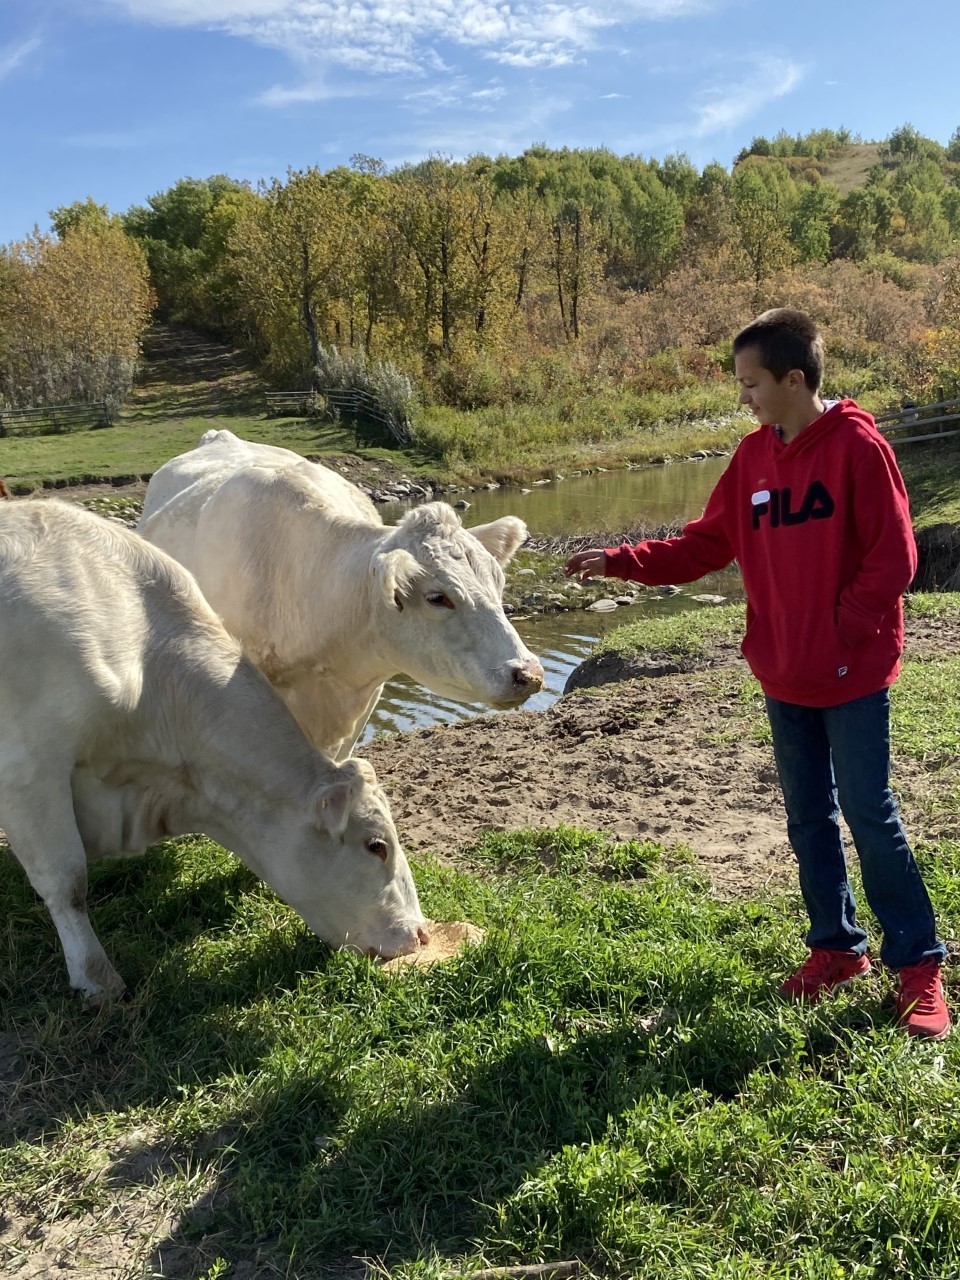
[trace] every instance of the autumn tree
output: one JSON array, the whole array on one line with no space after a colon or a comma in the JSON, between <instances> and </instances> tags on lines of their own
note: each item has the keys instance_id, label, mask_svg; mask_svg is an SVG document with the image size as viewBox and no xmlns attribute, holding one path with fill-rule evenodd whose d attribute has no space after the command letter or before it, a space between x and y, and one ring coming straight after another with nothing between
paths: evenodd
<instances>
[{"instance_id":1,"label":"autumn tree","mask_svg":"<svg viewBox=\"0 0 960 1280\"><path fill-rule=\"evenodd\" d=\"M102 400L117 407L132 383L141 339L150 317L153 301L144 254L113 219L97 225L81 218L71 228L65 225L61 239L37 234L2 251L0 278L0 328L2 356L0 392L5 400L16 405Z\"/></svg>"}]
</instances>

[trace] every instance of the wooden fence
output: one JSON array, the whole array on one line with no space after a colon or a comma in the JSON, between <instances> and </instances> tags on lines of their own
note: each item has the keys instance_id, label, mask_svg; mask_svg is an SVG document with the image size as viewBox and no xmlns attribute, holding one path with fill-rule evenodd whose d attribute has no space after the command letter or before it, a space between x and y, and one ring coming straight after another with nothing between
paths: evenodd
<instances>
[{"instance_id":1,"label":"wooden fence","mask_svg":"<svg viewBox=\"0 0 960 1280\"><path fill-rule=\"evenodd\" d=\"M58 433L77 429L82 426L103 427L113 425L107 402L97 402L0 409L0 437Z\"/></svg>"},{"instance_id":2,"label":"wooden fence","mask_svg":"<svg viewBox=\"0 0 960 1280\"><path fill-rule=\"evenodd\" d=\"M370 420L384 427L402 446L412 443L412 434L408 421L404 418L399 418L386 412L375 397L366 391L349 388L318 388L313 390L265 392L268 415L273 416L305 416L325 412L335 412L346 415L358 420Z\"/></svg>"},{"instance_id":3,"label":"wooden fence","mask_svg":"<svg viewBox=\"0 0 960 1280\"><path fill-rule=\"evenodd\" d=\"M891 444L898 445L932 440L950 436L960 433L960 399L951 399L920 406L906 402L900 409L877 415L875 420L879 429L889 440Z\"/></svg>"}]
</instances>

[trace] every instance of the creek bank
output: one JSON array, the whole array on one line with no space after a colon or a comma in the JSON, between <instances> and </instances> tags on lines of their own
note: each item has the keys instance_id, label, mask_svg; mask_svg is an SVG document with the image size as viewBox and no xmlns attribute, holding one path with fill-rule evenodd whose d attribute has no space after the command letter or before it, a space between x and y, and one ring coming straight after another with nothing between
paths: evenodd
<instances>
[{"instance_id":1,"label":"creek bank","mask_svg":"<svg viewBox=\"0 0 960 1280\"><path fill-rule=\"evenodd\" d=\"M388 795L401 839L412 852L463 865L482 831L569 826L609 832L619 840L653 840L674 851L670 856L704 878L708 890L723 898L754 897L771 890L796 889L796 875L772 750L763 733L763 704L734 640L708 645L703 657L682 672L670 671L670 655L610 656L603 666L604 686L566 693L544 711L517 711L377 738L358 751L374 765ZM912 841L960 838L960 814L949 810L956 761L934 767L895 753L894 782ZM907 616L907 654L914 659L944 658L960 652L960 619Z\"/></svg>"}]
</instances>

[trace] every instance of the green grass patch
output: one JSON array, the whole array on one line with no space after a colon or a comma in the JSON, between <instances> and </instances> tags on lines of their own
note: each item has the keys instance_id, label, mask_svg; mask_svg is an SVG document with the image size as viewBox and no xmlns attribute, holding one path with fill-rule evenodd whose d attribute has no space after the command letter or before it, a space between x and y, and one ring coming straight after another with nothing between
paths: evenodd
<instances>
[{"instance_id":1,"label":"green grass patch","mask_svg":"<svg viewBox=\"0 0 960 1280\"><path fill-rule=\"evenodd\" d=\"M598 640L593 652L597 655L610 652L626 656L645 654L697 659L704 657L715 643L734 640L742 636L745 623L745 606L740 603L686 611L658 618L644 618L613 629Z\"/></svg>"},{"instance_id":2,"label":"green grass patch","mask_svg":"<svg viewBox=\"0 0 960 1280\"><path fill-rule=\"evenodd\" d=\"M896 449L897 460L903 474L910 499L914 525L918 531L940 523L960 524L960 436L952 436L922 444L905 445Z\"/></svg>"},{"instance_id":3,"label":"green grass patch","mask_svg":"<svg viewBox=\"0 0 960 1280\"><path fill-rule=\"evenodd\" d=\"M416 424L417 443L454 475L466 480L491 475L504 479L552 475L561 470L588 466L661 461L673 457L685 457L697 450L731 449L750 427L750 421L737 410L733 386L705 384L668 393L652 392L640 395L621 388L590 394L579 392L564 399L532 405L495 406L469 411L435 407L424 410Z\"/></svg>"},{"instance_id":4,"label":"green grass patch","mask_svg":"<svg viewBox=\"0 0 960 1280\"><path fill-rule=\"evenodd\" d=\"M135 479L148 476L172 457L195 447L204 431L227 428L244 439L281 446L304 455L340 455L358 451L356 434L347 426L314 418L300 419L269 418L261 416L192 416L162 420L151 418L120 419L113 427L44 436L6 438L0 441L0 472L8 483L38 488L45 482L73 484L113 478ZM422 455L412 452L398 456L394 449L361 445L359 450L369 461L385 460L413 472L436 471Z\"/></svg>"},{"instance_id":5,"label":"green grass patch","mask_svg":"<svg viewBox=\"0 0 960 1280\"><path fill-rule=\"evenodd\" d=\"M919 592L907 595L904 599L905 616L909 617L939 619L950 619L960 617L960 593L952 592Z\"/></svg>"},{"instance_id":6,"label":"green grass patch","mask_svg":"<svg viewBox=\"0 0 960 1280\"><path fill-rule=\"evenodd\" d=\"M5 1031L18 1039L22 1073L0 1121L0 1183L7 1212L28 1213L43 1225L110 1212L135 1154L183 1213L183 1231L212 1266L258 1256L261 1274L308 1278L348 1256L375 1257L394 1278L466 1274L472 1266L580 1257L591 1275L651 1278L945 1277L960 1272L960 1197L956 1153L960 1119L960 1039L932 1048L910 1044L893 1029L888 980L879 974L820 1009L786 1007L774 996L776 981L801 953L802 920L795 899L719 903L690 869L665 870L663 849L562 829L492 835L476 849L474 876L424 861L414 869L427 914L471 919L488 929L483 943L440 967L383 974L362 957L328 951L237 862L202 838L167 844L137 862L94 870L90 901L100 936L135 990L132 1001L91 1015L70 1001L52 930L20 872L4 877L0 891L10 950L0 980ZM943 845L938 874L949 937L960 919L958 849Z\"/></svg>"}]
</instances>

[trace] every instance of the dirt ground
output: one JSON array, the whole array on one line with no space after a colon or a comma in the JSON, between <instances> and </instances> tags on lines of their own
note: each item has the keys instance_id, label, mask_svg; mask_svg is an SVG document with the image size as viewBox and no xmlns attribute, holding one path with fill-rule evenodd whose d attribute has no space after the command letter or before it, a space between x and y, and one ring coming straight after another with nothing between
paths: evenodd
<instances>
[{"instance_id":1,"label":"dirt ground","mask_svg":"<svg viewBox=\"0 0 960 1280\"><path fill-rule=\"evenodd\" d=\"M739 695L747 668L734 645L716 650L705 669L620 680L616 676L631 674L608 663L602 688L565 695L544 712L516 712L374 740L359 752L372 762L390 797L394 817L406 848L453 860L484 830L551 826L562 823L611 832L617 839L641 839L690 846L694 862L720 897L755 896L769 888L795 885L794 858L785 837L785 816L771 748L748 736ZM937 777L909 760L894 760L894 781L911 837L931 838L952 826L949 818L936 812ZM960 638L957 622L908 621L907 648L914 654L956 653Z\"/></svg>"}]
</instances>

